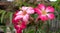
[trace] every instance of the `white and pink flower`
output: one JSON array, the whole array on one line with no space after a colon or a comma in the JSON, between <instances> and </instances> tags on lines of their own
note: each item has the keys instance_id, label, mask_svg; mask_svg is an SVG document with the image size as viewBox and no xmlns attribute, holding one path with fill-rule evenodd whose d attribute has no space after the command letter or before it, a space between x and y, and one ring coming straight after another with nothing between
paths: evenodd
<instances>
[{"instance_id":1,"label":"white and pink flower","mask_svg":"<svg viewBox=\"0 0 60 33\"><path fill-rule=\"evenodd\" d=\"M54 19L55 17L53 13L54 13L54 8L50 6L46 7L44 4L40 4L35 8L35 12L39 15L38 17L43 21L50 19Z\"/></svg>"},{"instance_id":2,"label":"white and pink flower","mask_svg":"<svg viewBox=\"0 0 60 33\"><path fill-rule=\"evenodd\" d=\"M26 22L28 22L29 16L29 15L34 13L34 9L31 7L23 7L22 6L21 11L17 12L16 15L15 20L20 19L21 19Z\"/></svg>"}]
</instances>

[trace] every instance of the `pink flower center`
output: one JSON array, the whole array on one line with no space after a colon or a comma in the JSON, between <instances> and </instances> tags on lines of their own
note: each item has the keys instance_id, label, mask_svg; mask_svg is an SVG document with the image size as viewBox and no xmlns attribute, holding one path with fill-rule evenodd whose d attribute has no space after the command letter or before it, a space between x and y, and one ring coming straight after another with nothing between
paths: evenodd
<instances>
[{"instance_id":1,"label":"pink flower center","mask_svg":"<svg viewBox=\"0 0 60 33\"><path fill-rule=\"evenodd\" d=\"M44 10L43 12L42 10L42 14L45 15L48 13Z\"/></svg>"},{"instance_id":2,"label":"pink flower center","mask_svg":"<svg viewBox=\"0 0 60 33\"><path fill-rule=\"evenodd\" d=\"M25 11L24 10L22 15L26 15L28 13Z\"/></svg>"}]
</instances>

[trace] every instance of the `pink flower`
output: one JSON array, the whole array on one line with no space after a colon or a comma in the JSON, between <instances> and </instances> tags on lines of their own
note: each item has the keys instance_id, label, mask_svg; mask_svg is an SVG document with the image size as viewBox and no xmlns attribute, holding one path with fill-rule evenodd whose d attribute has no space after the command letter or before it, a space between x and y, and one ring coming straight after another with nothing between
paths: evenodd
<instances>
[{"instance_id":1,"label":"pink flower","mask_svg":"<svg viewBox=\"0 0 60 33\"><path fill-rule=\"evenodd\" d=\"M31 7L22 7L20 11L16 12L13 16L12 23L13 23L15 28L17 32L18 33L22 33L22 30L26 28L27 23L29 19L29 15L34 13L34 9Z\"/></svg>"},{"instance_id":2,"label":"pink flower","mask_svg":"<svg viewBox=\"0 0 60 33\"><path fill-rule=\"evenodd\" d=\"M34 13L34 9L31 7L26 7L24 6L21 8L24 12L25 10L27 14L33 14Z\"/></svg>"},{"instance_id":3,"label":"pink flower","mask_svg":"<svg viewBox=\"0 0 60 33\"><path fill-rule=\"evenodd\" d=\"M25 22L19 22L18 24L14 25L15 29L16 29L17 33L22 33L22 30L26 28L26 26Z\"/></svg>"},{"instance_id":4,"label":"pink flower","mask_svg":"<svg viewBox=\"0 0 60 33\"><path fill-rule=\"evenodd\" d=\"M47 7L43 4L39 4L38 7L35 8L35 12L39 15L38 17L43 21L50 19L54 19L55 17L53 13L54 13L54 8L50 6Z\"/></svg>"},{"instance_id":5,"label":"pink flower","mask_svg":"<svg viewBox=\"0 0 60 33\"><path fill-rule=\"evenodd\" d=\"M25 29L26 27L26 26L25 22L18 22L18 24L13 26L18 30L19 29Z\"/></svg>"},{"instance_id":6,"label":"pink flower","mask_svg":"<svg viewBox=\"0 0 60 33\"><path fill-rule=\"evenodd\" d=\"M22 19L23 21L28 22L29 16L29 15L34 13L34 9L31 7L23 7L21 8L22 10L16 13L16 16L14 20Z\"/></svg>"},{"instance_id":7,"label":"pink flower","mask_svg":"<svg viewBox=\"0 0 60 33\"><path fill-rule=\"evenodd\" d=\"M15 33L22 33L22 30L16 30L17 32Z\"/></svg>"},{"instance_id":8,"label":"pink flower","mask_svg":"<svg viewBox=\"0 0 60 33\"><path fill-rule=\"evenodd\" d=\"M12 23L13 23L15 28L17 32L18 33L23 33L21 31L26 28L27 23L29 19L29 15L34 13L34 9L31 7L22 7L20 11L16 12L13 16ZM23 21L23 22L22 23L22 21Z\"/></svg>"}]
</instances>

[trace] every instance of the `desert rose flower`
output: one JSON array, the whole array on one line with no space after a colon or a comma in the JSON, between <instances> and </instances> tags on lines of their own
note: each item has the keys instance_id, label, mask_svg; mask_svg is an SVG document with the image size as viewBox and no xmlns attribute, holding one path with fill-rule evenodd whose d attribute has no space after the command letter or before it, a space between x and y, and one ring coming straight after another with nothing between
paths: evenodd
<instances>
[{"instance_id":1,"label":"desert rose flower","mask_svg":"<svg viewBox=\"0 0 60 33\"><path fill-rule=\"evenodd\" d=\"M18 24L14 25L15 29L16 29L16 33L22 33L22 30L26 28L26 26L25 22L18 22Z\"/></svg>"},{"instance_id":2,"label":"desert rose flower","mask_svg":"<svg viewBox=\"0 0 60 33\"><path fill-rule=\"evenodd\" d=\"M47 7L43 4L37 4L39 5L35 8L35 12L39 15L37 16L43 21L45 21L49 19L54 19L55 17L53 13L54 13L54 8L50 6Z\"/></svg>"},{"instance_id":3,"label":"desert rose flower","mask_svg":"<svg viewBox=\"0 0 60 33\"><path fill-rule=\"evenodd\" d=\"M18 24L14 25L15 29L19 30L20 29L25 29L26 27L26 26L25 22L18 22Z\"/></svg>"},{"instance_id":4,"label":"desert rose flower","mask_svg":"<svg viewBox=\"0 0 60 33\"><path fill-rule=\"evenodd\" d=\"M12 23L13 23L15 28L17 32L15 33L22 33L22 30L25 29L30 16L30 14L33 14L34 13L34 9L31 7L22 7L20 11L16 12L13 16Z\"/></svg>"},{"instance_id":5,"label":"desert rose flower","mask_svg":"<svg viewBox=\"0 0 60 33\"><path fill-rule=\"evenodd\" d=\"M20 12L19 10L16 14L15 20L20 19L21 19L26 22L28 22L29 16L29 15L34 13L34 9L31 7L22 7Z\"/></svg>"}]
</instances>

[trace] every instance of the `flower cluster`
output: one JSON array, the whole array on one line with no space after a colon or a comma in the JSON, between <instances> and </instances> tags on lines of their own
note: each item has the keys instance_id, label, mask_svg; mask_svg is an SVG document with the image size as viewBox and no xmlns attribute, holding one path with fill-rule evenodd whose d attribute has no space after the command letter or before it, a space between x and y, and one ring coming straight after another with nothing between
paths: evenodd
<instances>
[{"instance_id":1,"label":"flower cluster","mask_svg":"<svg viewBox=\"0 0 60 33\"><path fill-rule=\"evenodd\" d=\"M26 28L26 25L30 22L28 22L30 14L33 14L34 13L34 9L31 7L27 7L23 6L20 11L19 11L14 14L13 21L14 26L17 31L17 33L22 33L22 30Z\"/></svg>"},{"instance_id":2,"label":"flower cluster","mask_svg":"<svg viewBox=\"0 0 60 33\"><path fill-rule=\"evenodd\" d=\"M22 30L26 28L27 24L29 23L30 15L30 14L34 14L34 13L38 14L38 19L42 20L43 21L47 21L45 20L51 19L51 20L55 18L54 13L53 15L54 11L54 8L50 6L47 7L43 4L38 4L38 6L36 8L28 7L23 6L20 10L21 11L16 12L13 16L13 18L12 23L13 23L15 28L17 32L18 33L22 33Z\"/></svg>"}]
</instances>

